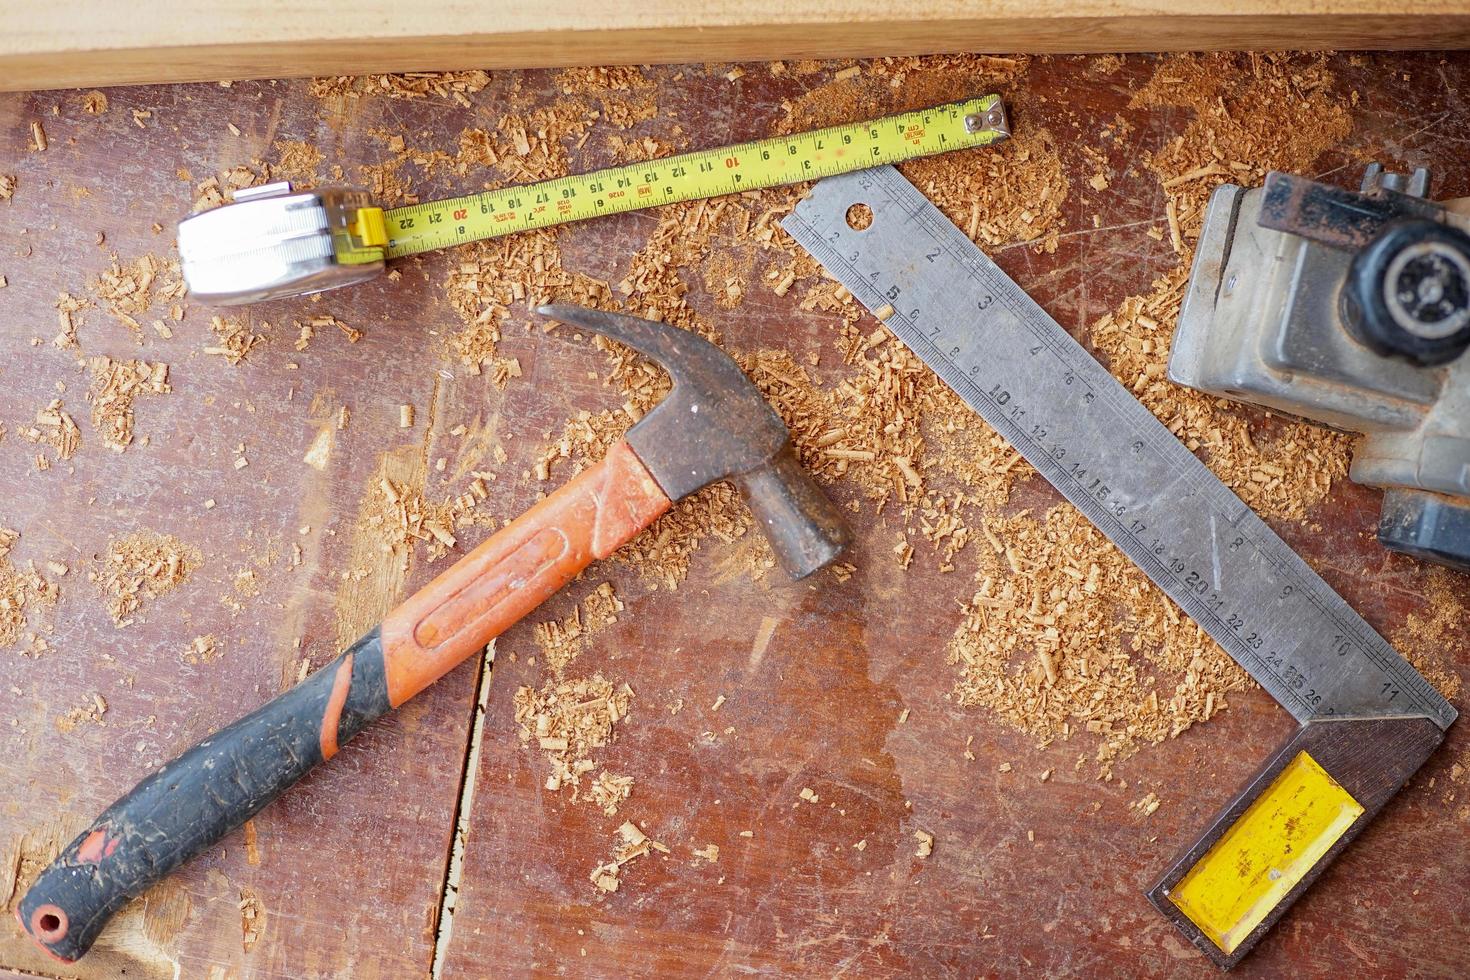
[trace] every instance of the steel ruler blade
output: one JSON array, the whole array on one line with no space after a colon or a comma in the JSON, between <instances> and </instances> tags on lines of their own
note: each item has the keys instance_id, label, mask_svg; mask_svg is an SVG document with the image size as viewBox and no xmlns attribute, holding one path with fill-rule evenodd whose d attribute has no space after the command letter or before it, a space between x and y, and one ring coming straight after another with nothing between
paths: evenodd
<instances>
[{"instance_id":1,"label":"steel ruler blade","mask_svg":"<svg viewBox=\"0 0 1470 980\"><path fill-rule=\"evenodd\" d=\"M1008 441L1301 723L1319 717L1426 716L1445 729L1456 718L1456 710L1260 519L1083 348L891 166L822 179L782 224L793 237ZM872 209L872 222L861 231L848 225L848 209L859 203Z\"/></svg>"}]
</instances>

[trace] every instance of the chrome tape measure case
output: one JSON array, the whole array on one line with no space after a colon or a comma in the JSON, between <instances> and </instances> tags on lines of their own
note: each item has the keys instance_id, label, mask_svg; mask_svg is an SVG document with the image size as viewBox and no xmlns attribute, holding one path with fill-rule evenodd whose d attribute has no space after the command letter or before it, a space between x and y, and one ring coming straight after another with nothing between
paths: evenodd
<instances>
[{"instance_id":1,"label":"chrome tape measure case","mask_svg":"<svg viewBox=\"0 0 1470 980\"><path fill-rule=\"evenodd\" d=\"M386 241L381 210L373 206L367 192L333 187L294 193L290 182L278 182L237 191L234 203L189 217L179 224L178 237L182 271L191 296L200 302L233 305L314 293L371 279L386 268L382 246Z\"/></svg>"}]
</instances>

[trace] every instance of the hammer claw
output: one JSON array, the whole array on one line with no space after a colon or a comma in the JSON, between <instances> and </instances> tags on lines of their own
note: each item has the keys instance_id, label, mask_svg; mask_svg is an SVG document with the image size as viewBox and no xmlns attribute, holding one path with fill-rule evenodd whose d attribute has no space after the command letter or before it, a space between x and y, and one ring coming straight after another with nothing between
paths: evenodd
<instances>
[{"instance_id":1,"label":"hammer claw","mask_svg":"<svg viewBox=\"0 0 1470 980\"><path fill-rule=\"evenodd\" d=\"M630 429L625 438L669 499L678 500L716 481L731 480L738 487L781 564L795 578L802 578L834 560L851 539L841 515L796 460L787 427L735 361L719 347L695 333L671 325L620 314L553 303L537 309L541 315L590 330L623 343L661 365L675 382L672 392Z\"/></svg>"},{"instance_id":2,"label":"hammer claw","mask_svg":"<svg viewBox=\"0 0 1470 980\"><path fill-rule=\"evenodd\" d=\"M538 308L536 312L551 319L600 334L625 345L657 363L669 373L676 383L689 380L683 362L672 357L693 352L702 346L715 347L705 339L687 331L633 316L565 304L547 304Z\"/></svg>"}]
</instances>

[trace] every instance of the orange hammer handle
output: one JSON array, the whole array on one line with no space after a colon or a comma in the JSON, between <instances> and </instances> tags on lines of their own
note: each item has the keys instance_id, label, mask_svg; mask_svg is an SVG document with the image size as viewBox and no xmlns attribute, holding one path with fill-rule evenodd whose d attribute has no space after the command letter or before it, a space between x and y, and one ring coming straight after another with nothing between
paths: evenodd
<instances>
[{"instance_id":1,"label":"orange hammer handle","mask_svg":"<svg viewBox=\"0 0 1470 980\"><path fill-rule=\"evenodd\" d=\"M518 518L406 601L335 660L248 715L210 735L141 782L99 816L38 878L15 908L22 927L47 952L68 963L85 953L113 913L145 888L208 847L263 808L384 712L403 703L526 615L596 559L605 558L668 510L672 504L628 444L620 442L606 456Z\"/></svg>"},{"instance_id":2,"label":"orange hammer handle","mask_svg":"<svg viewBox=\"0 0 1470 980\"><path fill-rule=\"evenodd\" d=\"M672 504L629 445L620 441L598 462L541 501L388 614L381 626L388 704L397 707L485 645L563 587L593 561L608 556L667 511Z\"/></svg>"}]
</instances>

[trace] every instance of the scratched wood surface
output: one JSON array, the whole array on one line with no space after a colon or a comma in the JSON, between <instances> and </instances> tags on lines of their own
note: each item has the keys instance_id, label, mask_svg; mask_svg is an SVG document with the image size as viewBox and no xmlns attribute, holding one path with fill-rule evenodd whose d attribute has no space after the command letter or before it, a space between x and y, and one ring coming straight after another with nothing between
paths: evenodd
<instances>
[{"instance_id":1,"label":"scratched wood surface","mask_svg":"<svg viewBox=\"0 0 1470 980\"><path fill-rule=\"evenodd\" d=\"M133 903L83 962L65 967L34 953L8 915L0 929L0 968L38 977L425 977L438 943L443 977L528 973L609 976L768 972L879 975L1210 976L1212 971L1144 901L1144 887L1293 726L1261 691L1239 693L1217 719L1124 762L1110 784L1074 763L1093 746L1081 738L1044 747L950 698L955 676L943 653L971 590L967 577L897 567L889 552L902 518L863 511L849 581L751 579L743 561L751 542L705 541L678 590L654 590L616 562L592 569L537 618L561 617L600 581L612 581L628 607L576 663L633 685L633 712L598 760L637 783L618 817L546 792L542 754L516 739L512 693L543 681L528 623L500 640L467 812L462 870L449 870L481 668L470 663L369 731L256 820L252 846L238 833ZM525 374L502 391L442 354L441 337L458 325L441 287L452 253L405 262L401 280L249 311L270 339L238 367L205 353L207 311L192 307L172 339L136 338L99 308L84 311L83 351L170 362L173 393L138 400L135 445L107 452L88 424L77 355L52 347L57 292L82 294L110 255L165 254L198 178L270 153L274 139L307 139L351 175L383 154L372 127L413 134L413 145L454 147L461 128L493 125L509 99L532 108L559 95L552 72L503 72L467 106L368 99L331 112L298 81L114 89L106 115L84 115L76 92L0 95L0 170L20 180L0 209L0 417L0 524L22 531L10 560L68 563L43 654L0 653L0 893L12 908L30 873L149 768L293 682L304 657L318 665L436 569L418 554L405 571L360 520L380 473L435 496L449 491L431 462L463 451L448 427L470 424L480 453L499 440L509 454L490 500L495 517L512 517L545 488L527 474L543 441L573 412L612 405L602 358L571 338L507 327L503 352L519 357ZM1463 975L1467 969L1470 789L1451 778L1470 741L1463 727L1240 971L1245 976ZM1068 200L1055 255L1005 248L997 260L1069 329L1095 319L1174 262L1169 246L1143 234L1163 211L1156 177L1124 161L1108 193ZM1368 160L1436 167L1441 197L1470 194L1470 175L1455 168L1470 137L1470 57L1391 55L1333 59L1339 87L1362 93L1352 134L1317 163L1340 177ZM1424 566L1385 555L1372 539L1378 495L1343 482L1306 525L1272 522L1382 632L1429 608ZM1083 59L1036 60L1006 90L1027 93L1015 125L1045 125L1058 137L1074 188L1092 172L1074 148L1126 115L1134 154L1163 144L1188 121L1188 109L1128 109L1129 91L1154 71L1142 58L1101 82ZM780 103L831 75L724 80L730 66L657 69L661 115L639 125L664 138L677 126L700 146L767 135ZM85 575L112 537L142 529L171 533L205 554L201 569L119 630ZM724 312L690 272L691 305L719 323L733 349L772 347L830 353L831 320L765 291ZM616 282L654 224L648 215L626 215L562 233L565 267ZM83 428L78 455L41 472L18 429L59 396ZM672 852L630 863L617 894L597 894L587 874L612 853L616 826L630 816ZM297 353L289 321L328 312L364 331L358 344L325 332ZM99 693L108 705L100 720L62 733L55 720ZM219 660L190 665L185 647L205 632L221 638ZM421 175L414 185L424 198L461 189L450 175ZM596 141L570 155L576 170L609 163ZM332 449L321 470L302 458L324 430ZM29 123L41 118L50 140L45 153L28 152ZM1470 653L1461 641L1439 660L1470 676ZM1127 805L1152 790L1165 804L1145 820ZM935 834L934 854L915 857L915 828ZM438 929L446 886L456 895L451 929ZM1026 485L1021 502L1051 502L1048 487ZM258 595L234 588L245 568L255 571ZM417 406L415 427L399 428L399 404ZM716 863L692 853L714 842Z\"/></svg>"}]
</instances>

